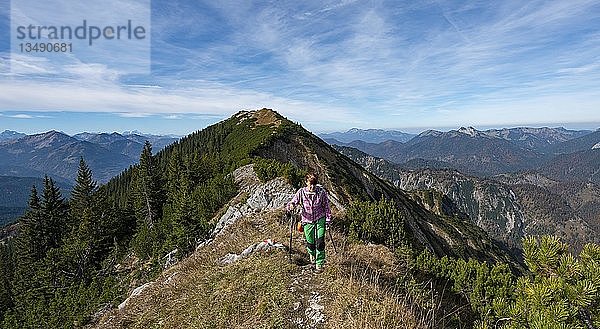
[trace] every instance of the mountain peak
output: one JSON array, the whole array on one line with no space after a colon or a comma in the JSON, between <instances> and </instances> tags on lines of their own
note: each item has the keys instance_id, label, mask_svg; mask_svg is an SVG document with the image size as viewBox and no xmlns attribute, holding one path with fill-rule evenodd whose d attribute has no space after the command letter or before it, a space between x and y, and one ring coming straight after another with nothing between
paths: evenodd
<instances>
[{"instance_id":1,"label":"mountain peak","mask_svg":"<svg viewBox=\"0 0 600 329\"><path fill-rule=\"evenodd\" d=\"M42 133L31 135L28 137L47 138L70 138L72 137L68 135L63 132L58 131L54 130L52 130Z\"/></svg>"},{"instance_id":2,"label":"mountain peak","mask_svg":"<svg viewBox=\"0 0 600 329\"><path fill-rule=\"evenodd\" d=\"M443 132L435 130L426 130L418 135L418 137L437 137L443 135Z\"/></svg>"},{"instance_id":3,"label":"mountain peak","mask_svg":"<svg viewBox=\"0 0 600 329\"><path fill-rule=\"evenodd\" d=\"M13 140L18 139L22 137L27 136L25 134L18 132L10 130L6 130L1 133L0 134L0 141L3 140Z\"/></svg>"},{"instance_id":4,"label":"mountain peak","mask_svg":"<svg viewBox=\"0 0 600 329\"><path fill-rule=\"evenodd\" d=\"M458 132L469 136L474 137L478 135L479 131L474 128L470 126L468 128L462 127L458 129Z\"/></svg>"},{"instance_id":5,"label":"mountain peak","mask_svg":"<svg viewBox=\"0 0 600 329\"><path fill-rule=\"evenodd\" d=\"M5 130L1 133L2 135L7 134L5 135L11 134L9 135L21 134L21 133L11 130L5 129L7 130Z\"/></svg>"},{"instance_id":6,"label":"mountain peak","mask_svg":"<svg viewBox=\"0 0 600 329\"><path fill-rule=\"evenodd\" d=\"M129 131L123 131L121 135L125 136L130 135L143 135L143 133L137 130L133 130Z\"/></svg>"},{"instance_id":7,"label":"mountain peak","mask_svg":"<svg viewBox=\"0 0 600 329\"><path fill-rule=\"evenodd\" d=\"M242 121L248 119L255 119L255 125L259 126L264 125L279 127L281 124L284 118L274 110L266 108L263 108L258 110L243 110L235 114L234 116Z\"/></svg>"},{"instance_id":8,"label":"mountain peak","mask_svg":"<svg viewBox=\"0 0 600 329\"><path fill-rule=\"evenodd\" d=\"M70 142L77 141L76 139L64 133L54 130L48 131L48 132L37 134L27 136L22 139L28 144L33 145L36 149L48 147L53 147L59 144L69 143Z\"/></svg>"}]
</instances>

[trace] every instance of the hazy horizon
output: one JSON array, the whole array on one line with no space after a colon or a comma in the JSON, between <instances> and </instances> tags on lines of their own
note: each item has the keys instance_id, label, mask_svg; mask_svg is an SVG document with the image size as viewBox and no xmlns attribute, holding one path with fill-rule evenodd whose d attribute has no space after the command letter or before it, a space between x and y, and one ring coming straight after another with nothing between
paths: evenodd
<instances>
[{"instance_id":1,"label":"hazy horizon","mask_svg":"<svg viewBox=\"0 0 600 329\"><path fill-rule=\"evenodd\" d=\"M472 127L480 131L495 129L505 129L526 127L529 128L564 128L570 130L585 130L594 131L600 129L600 122L590 123L577 123L555 124L557 123L534 125L520 125L482 126L462 125L454 127L411 127L391 128L369 127L351 127L347 129L336 130L315 131L308 129L315 134L344 133L352 129L359 129L363 130L374 129L378 129L388 131L397 131L412 134L418 134L428 130L435 130L445 132L458 129L462 127ZM20 126L26 128L4 128L4 124L0 128L0 132L9 131L13 131L30 135L45 133L53 130L61 132L71 136L82 133L115 133L123 134L127 132L135 132L146 135L158 135L165 136L170 135L182 137L204 128L222 120L217 120L195 130L181 133L172 131L150 131L144 130L143 126L136 128L97 130L92 129L70 130L65 130L57 127L39 128L39 130L28 130L26 126Z\"/></svg>"}]
</instances>

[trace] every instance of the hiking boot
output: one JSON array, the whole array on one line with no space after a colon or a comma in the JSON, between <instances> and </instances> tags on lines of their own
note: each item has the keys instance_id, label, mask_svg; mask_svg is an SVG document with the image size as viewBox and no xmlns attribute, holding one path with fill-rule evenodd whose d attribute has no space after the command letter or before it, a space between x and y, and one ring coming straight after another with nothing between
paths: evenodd
<instances>
[{"instance_id":1,"label":"hiking boot","mask_svg":"<svg viewBox=\"0 0 600 329\"><path fill-rule=\"evenodd\" d=\"M324 266L320 264L317 264L315 268L315 273L319 273L323 272L323 268Z\"/></svg>"},{"instance_id":2,"label":"hiking boot","mask_svg":"<svg viewBox=\"0 0 600 329\"><path fill-rule=\"evenodd\" d=\"M313 265L314 265L316 261L316 257L313 255L309 254L310 258L310 264Z\"/></svg>"}]
</instances>

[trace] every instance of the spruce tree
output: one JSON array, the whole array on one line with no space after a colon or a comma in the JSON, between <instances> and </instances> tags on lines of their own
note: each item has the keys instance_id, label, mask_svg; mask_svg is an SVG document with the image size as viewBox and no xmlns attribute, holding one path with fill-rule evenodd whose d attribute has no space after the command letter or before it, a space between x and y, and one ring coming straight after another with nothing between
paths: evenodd
<instances>
[{"instance_id":1,"label":"spruce tree","mask_svg":"<svg viewBox=\"0 0 600 329\"><path fill-rule=\"evenodd\" d=\"M17 251L19 255L18 259L24 262L31 263L43 258L45 255L46 245L48 244L42 230L43 221L44 219L41 205L41 201L38 195L37 189L34 184L31 189L30 197L28 203L28 208L26 212L19 220L19 235L17 236L16 243Z\"/></svg>"},{"instance_id":2,"label":"spruce tree","mask_svg":"<svg viewBox=\"0 0 600 329\"><path fill-rule=\"evenodd\" d=\"M137 179L135 183L137 200L136 209L138 211L139 217L143 222L146 225L151 228L157 223L161 208L160 199L160 176L152 152L152 147L150 143L146 141L140 157L140 163L137 172Z\"/></svg>"},{"instance_id":3,"label":"spruce tree","mask_svg":"<svg viewBox=\"0 0 600 329\"><path fill-rule=\"evenodd\" d=\"M140 156L140 162L134 173L133 184L133 205L136 218L136 234L133 242L137 255L143 258L151 257L155 252L159 251L164 241L164 237L158 224L161 220L160 216L162 213L162 195L159 171L152 153L152 147L150 143L146 141Z\"/></svg>"},{"instance_id":4,"label":"spruce tree","mask_svg":"<svg viewBox=\"0 0 600 329\"><path fill-rule=\"evenodd\" d=\"M38 274L49 246L49 238L45 228L46 225L42 202L39 197L36 187L32 186L31 192L26 213L19 220L19 232L15 240L15 251L14 261L15 265L14 276L12 282L12 292L14 299L16 310L15 316L19 313L27 312L28 305L32 302L44 299L44 283L39 279Z\"/></svg>"},{"instance_id":5,"label":"spruce tree","mask_svg":"<svg viewBox=\"0 0 600 329\"><path fill-rule=\"evenodd\" d=\"M177 247L180 251L184 252L191 248L195 242L194 238L195 232L194 224L198 223L198 219L193 214L194 207L191 203L191 185L189 179L190 172L189 167L189 161L182 161L179 151L174 151L171 155L167 168L167 202L164 210L164 214L168 222L164 223L168 225L167 249Z\"/></svg>"},{"instance_id":6,"label":"spruce tree","mask_svg":"<svg viewBox=\"0 0 600 329\"><path fill-rule=\"evenodd\" d=\"M76 184L71 194L70 205L71 213L76 216L81 213L86 209L87 209L91 201L92 196L97 189L97 183L93 179L91 170L85 162L83 158L80 158L78 172L76 180Z\"/></svg>"},{"instance_id":7,"label":"spruce tree","mask_svg":"<svg viewBox=\"0 0 600 329\"><path fill-rule=\"evenodd\" d=\"M61 194L60 189L56 186L54 181L46 175L44 179L44 191L43 189L41 208L43 218L40 229L41 233L46 235L47 244L44 247L44 252L52 248L58 247L61 243L62 236L66 229L68 208Z\"/></svg>"},{"instance_id":8,"label":"spruce tree","mask_svg":"<svg viewBox=\"0 0 600 329\"><path fill-rule=\"evenodd\" d=\"M85 162L83 158L80 158L78 173L76 180L76 184L73 189L69 205L70 206L71 232L70 236L66 240L65 247L63 253L67 255L70 261L65 263L69 268L68 272L72 273L71 277L78 281L87 279L90 276L93 269L98 266L101 256L101 252L105 247L102 242L106 238L101 230L99 221L102 217L103 205L98 204L96 198L97 185L93 178L92 172Z\"/></svg>"}]
</instances>

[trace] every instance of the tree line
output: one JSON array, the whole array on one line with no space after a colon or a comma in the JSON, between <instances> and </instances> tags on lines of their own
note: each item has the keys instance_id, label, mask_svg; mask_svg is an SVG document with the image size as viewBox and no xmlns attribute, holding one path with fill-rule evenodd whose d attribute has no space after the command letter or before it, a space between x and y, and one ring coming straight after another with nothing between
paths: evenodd
<instances>
[{"instance_id":1,"label":"tree line","mask_svg":"<svg viewBox=\"0 0 600 329\"><path fill-rule=\"evenodd\" d=\"M198 242L207 238L212 228L210 221L215 212L237 192L232 178L224 173L218 159L210 155L200 156L183 156L177 151L172 152L165 171L159 167L157 157L152 155L151 145L146 143L141 153L139 165L131 168L110 184L99 187L84 159L80 160L77 179L69 200L65 200L53 179L46 176L42 190L32 187L27 212L18 221L18 236L3 242L0 251L0 271L2 283L0 290L0 317L4 328L39 327L41 323L54 328L68 328L89 322L93 313L106 306L116 306L126 292L128 284L137 279L119 267L128 258L134 258L141 262L150 264L150 271L137 273L143 279L149 279L163 268L165 254L177 250L174 254L179 259L192 251Z\"/></svg>"}]
</instances>

